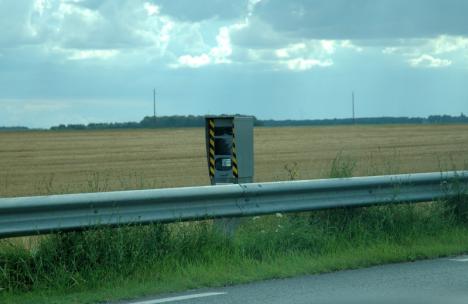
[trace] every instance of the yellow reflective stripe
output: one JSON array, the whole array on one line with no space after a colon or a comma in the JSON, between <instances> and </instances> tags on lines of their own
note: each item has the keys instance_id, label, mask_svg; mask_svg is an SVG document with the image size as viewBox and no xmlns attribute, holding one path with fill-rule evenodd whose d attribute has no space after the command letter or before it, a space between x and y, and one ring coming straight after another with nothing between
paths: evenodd
<instances>
[{"instance_id":1,"label":"yellow reflective stripe","mask_svg":"<svg viewBox=\"0 0 468 304\"><path fill-rule=\"evenodd\" d=\"M232 160L233 164L237 166L237 159L236 158L232 158Z\"/></svg>"},{"instance_id":2,"label":"yellow reflective stripe","mask_svg":"<svg viewBox=\"0 0 468 304\"><path fill-rule=\"evenodd\" d=\"M216 136L215 135L214 130L210 129L209 131L209 135L212 137Z\"/></svg>"},{"instance_id":3,"label":"yellow reflective stripe","mask_svg":"<svg viewBox=\"0 0 468 304\"><path fill-rule=\"evenodd\" d=\"M238 173L238 171L237 167L233 167L233 172L236 177L237 177Z\"/></svg>"},{"instance_id":4,"label":"yellow reflective stripe","mask_svg":"<svg viewBox=\"0 0 468 304\"><path fill-rule=\"evenodd\" d=\"M215 165L215 161L214 158L210 158L210 163L213 167Z\"/></svg>"},{"instance_id":5,"label":"yellow reflective stripe","mask_svg":"<svg viewBox=\"0 0 468 304\"><path fill-rule=\"evenodd\" d=\"M210 148L209 151L210 155L214 156L215 154L215 152L213 148Z\"/></svg>"},{"instance_id":6,"label":"yellow reflective stripe","mask_svg":"<svg viewBox=\"0 0 468 304\"><path fill-rule=\"evenodd\" d=\"M211 175L213 175L214 177L215 171L213 167L210 167L210 171Z\"/></svg>"},{"instance_id":7,"label":"yellow reflective stripe","mask_svg":"<svg viewBox=\"0 0 468 304\"><path fill-rule=\"evenodd\" d=\"M214 140L210 138L209 142L210 144L210 146L214 147L215 145L215 141Z\"/></svg>"},{"instance_id":8,"label":"yellow reflective stripe","mask_svg":"<svg viewBox=\"0 0 468 304\"><path fill-rule=\"evenodd\" d=\"M214 120L209 120L209 124L211 128L214 128L215 127Z\"/></svg>"}]
</instances>

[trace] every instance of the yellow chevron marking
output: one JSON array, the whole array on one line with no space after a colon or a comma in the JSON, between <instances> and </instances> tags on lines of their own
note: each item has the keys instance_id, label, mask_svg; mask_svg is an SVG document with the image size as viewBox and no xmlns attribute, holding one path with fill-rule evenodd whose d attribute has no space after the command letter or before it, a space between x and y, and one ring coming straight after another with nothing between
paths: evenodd
<instances>
[{"instance_id":1,"label":"yellow chevron marking","mask_svg":"<svg viewBox=\"0 0 468 304\"><path fill-rule=\"evenodd\" d=\"M215 171L213 167L210 167L210 172L214 177Z\"/></svg>"},{"instance_id":2,"label":"yellow chevron marking","mask_svg":"<svg viewBox=\"0 0 468 304\"><path fill-rule=\"evenodd\" d=\"M233 164L237 166L237 159L235 158L232 159Z\"/></svg>"},{"instance_id":3,"label":"yellow chevron marking","mask_svg":"<svg viewBox=\"0 0 468 304\"><path fill-rule=\"evenodd\" d=\"M233 172L236 177L238 174L238 169L235 167L233 167Z\"/></svg>"},{"instance_id":4,"label":"yellow chevron marking","mask_svg":"<svg viewBox=\"0 0 468 304\"><path fill-rule=\"evenodd\" d=\"M211 128L214 128L215 127L214 120L209 120L209 124Z\"/></svg>"},{"instance_id":5,"label":"yellow chevron marking","mask_svg":"<svg viewBox=\"0 0 468 304\"><path fill-rule=\"evenodd\" d=\"M214 130L212 129L209 130L209 135L212 137L216 136L215 135Z\"/></svg>"},{"instance_id":6,"label":"yellow chevron marking","mask_svg":"<svg viewBox=\"0 0 468 304\"><path fill-rule=\"evenodd\" d=\"M210 163L213 167L215 165L215 161L214 158L210 158Z\"/></svg>"},{"instance_id":7,"label":"yellow chevron marking","mask_svg":"<svg viewBox=\"0 0 468 304\"><path fill-rule=\"evenodd\" d=\"M215 152L213 148L210 148L209 151L210 155L214 156L215 154Z\"/></svg>"},{"instance_id":8,"label":"yellow chevron marking","mask_svg":"<svg viewBox=\"0 0 468 304\"><path fill-rule=\"evenodd\" d=\"M215 142L211 137L209 141L211 147L212 145L214 148L215 144Z\"/></svg>"}]
</instances>

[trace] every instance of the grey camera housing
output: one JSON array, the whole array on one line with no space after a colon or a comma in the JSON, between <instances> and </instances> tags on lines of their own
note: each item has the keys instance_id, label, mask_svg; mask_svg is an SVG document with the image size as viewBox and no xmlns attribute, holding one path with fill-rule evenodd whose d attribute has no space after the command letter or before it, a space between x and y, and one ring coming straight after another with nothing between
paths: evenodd
<instances>
[{"instance_id":1,"label":"grey camera housing","mask_svg":"<svg viewBox=\"0 0 468 304\"><path fill-rule=\"evenodd\" d=\"M208 171L212 185L232 183L249 183L253 182L254 169L253 146L253 132L254 118L247 116L226 116L205 116L206 147L208 164Z\"/></svg>"}]
</instances>

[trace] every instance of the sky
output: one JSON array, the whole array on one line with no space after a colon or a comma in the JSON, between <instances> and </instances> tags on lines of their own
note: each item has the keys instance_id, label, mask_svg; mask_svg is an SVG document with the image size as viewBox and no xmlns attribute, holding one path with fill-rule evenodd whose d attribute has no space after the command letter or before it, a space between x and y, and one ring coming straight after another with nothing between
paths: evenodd
<instances>
[{"instance_id":1,"label":"sky","mask_svg":"<svg viewBox=\"0 0 468 304\"><path fill-rule=\"evenodd\" d=\"M458 0L153 0L0 0L0 126L48 127L59 124L125 121L138 121L153 113L153 88L156 88L157 115L195 115L233 113L251 114L263 119L314 119L351 117L351 93L355 91L356 117L454 115L468 112L468 1Z\"/></svg>"}]
</instances>

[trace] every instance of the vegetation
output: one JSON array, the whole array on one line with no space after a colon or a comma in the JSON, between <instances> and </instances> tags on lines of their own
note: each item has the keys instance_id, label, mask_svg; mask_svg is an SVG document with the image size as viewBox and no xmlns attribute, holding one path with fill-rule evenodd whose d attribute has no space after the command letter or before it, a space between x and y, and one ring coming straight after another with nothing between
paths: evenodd
<instances>
[{"instance_id":1,"label":"vegetation","mask_svg":"<svg viewBox=\"0 0 468 304\"><path fill-rule=\"evenodd\" d=\"M0 242L0 284L5 290L0 295L1 303L18 303L30 301L36 303L64 302L63 297L70 293L75 295L74 302L101 301L143 294L189 288L224 285L254 280L361 267L381 263L412 260L460 253L468 250L468 228L465 222L458 222L445 203L414 206L409 205L378 207L356 209L352 217L345 217L343 212L324 211L304 214L267 216L245 219L233 239L225 237L209 222L134 227L106 228L44 237L32 248L26 248L10 240ZM112 294L109 290L130 283L136 290ZM136 282L147 282L143 287L135 288Z\"/></svg>"},{"instance_id":2,"label":"vegetation","mask_svg":"<svg viewBox=\"0 0 468 304\"><path fill-rule=\"evenodd\" d=\"M25 131L30 129L28 127L20 126L14 126L10 127L0 126L0 131Z\"/></svg>"},{"instance_id":3,"label":"vegetation","mask_svg":"<svg viewBox=\"0 0 468 304\"><path fill-rule=\"evenodd\" d=\"M139 122L106 123L91 123L86 125L82 124L73 124L54 126L49 129L53 130L79 130L114 129L129 129L152 128L172 128L177 127L181 128L192 127L202 127L205 123L205 116L199 116L189 115L187 116L176 115L172 116L157 116L159 117L149 116L145 117ZM260 125L259 121L255 118L255 125Z\"/></svg>"},{"instance_id":4,"label":"vegetation","mask_svg":"<svg viewBox=\"0 0 468 304\"><path fill-rule=\"evenodd\" d=\"M358 118L326 119L304 120L260 120L258 125L267 126L313 126L336 125L351 125L355 124L364 125L393 124L443 124L464 123L468 123L468 118L462 112L460 116L440 115L433 115L426 117L372 117Z\"/></svg>"},{"instance_id":5,"label":"vegetation","mask_svg":"<svg viewBox=\"0 0 468 304\"><path fill-rule=\"evenodd\" d=\"M0 303L92 303L199 287L214 286L369 266L377 264L443 256L468 252L468 212L466 195L460 190L460 195L441 202L332 210L294 214L281 214L243 219L233 238L222 234L210 221L129 227L103 228L65 234L0 240ZM168 186L179 184L201 183L200 178L206 175L203 129L185 129L181 130L153 130L125 131L4 133L0 138L0 167L6 169L0 175L0 194L18 195L100 191ZM466 150L466 126L419 126L369 127L355 126L326 128L276 128L256 130L256 168L260 180L279 180L318 177L344 177L360 175L442 170L467 168L463 158L457 156ZM281 162L277 155L285 155Z\"/></svg>"},{"instance_id":6,"label":"vegetation","mask_svg":"<svg viewBox=\"0 0 468 304\"><path fill-rule=\"evenodd\" d=\"M87 191L106 191L204 185L209 184L205 146L205 136L203 128L187 128L183 129L156 129L77 131L65 132L56 131L8 132L0 133L0 197L38 195L52 193L75 193ZM351 158L354 163L353 175L358 176L420 172L432 172L468 168L466 156L468 152L468 125L409 125L357 126L255 128L255 181L262 182L295 179L306 179L323 178L336 175L330 172L332 163L337 151L341 151L345 158Z\"/></svg>"},{"instance_id":7,"label":"vegetation","mask_svg":"<svg viewBox=\"0 0 468 304\"><path fill-rule=\"evenodd\" d=\"M86 303L200 287L217 286L270 278L277 278L309 273L316 273L367 266L382 263L405 261L468 252L468 221L465 195L461 191L459 196L442 202L426 203L415 205L401 205L329 210L288 215L282 214L244 219L232 238L221 232L209 221L146 226L90 229L85 231L29 238L1 240L0 247L0 301L4 303L61 303L65 302ZM352 175L356 165L356 161L339 151L331 162L330 174L334 177L346 177ZM297 162L283 168L292 179L296 179L298 169Z\"/></svg>"},{"instance_id":8,"label":"vegetation","mask_svg":"<svg viewBox=\"0 0 468 304\"><path fill-rule=\"evenodd\" d=\"M394 124L464 124L468 123L468 117L461 113L460 116L442 115L433 115L426 117L374 117L354 118L313 119L297 120L288 119L284 120L275 120L271 119L265 120L261 120L254 117L254 122L255 126L275 127L282 126L319 126L342 125L352 125L356 124L363 125ZM170 116L146 116L139 122L110 122L82 124L62 124L50 127L50 130L56 131L71 130L96 130L119 129L165 128L172 128L203 127L205 123L205 116L199 115L190 115L186 116L178 115ZM0 126L0 131L16 131L39 130L41 129L33 129L23 126L14 126L10 127L4 126Z\"/></svg>"},{"instance_id":9,"label":"vegetation","mask_svg":"<svg viewBox=\"0 0 468 304\"><path fill-rule=\"evenodd\" d=\"M363 125L374 124L441 124L468 123L468 118L462 112L460 116L440 115L433 115L426 118L418 117L378 117L358 118L354 119L350 118L319 119L297 120L260 120L254 117L254 124L257 126L264 126L268 127L277 126L315 126L338 125L347 125L358 124ZM139 122L105 123L91 123L87 125L79 124L73 124L54 126L49 129L53 130L83 130L106 129L111 129L150 128L162 128L185 127L202 127L205 123L205 117L192 115L186 116L176 116L162 116L158 117L148 116Z\"/></svg>"}]
</instances>

